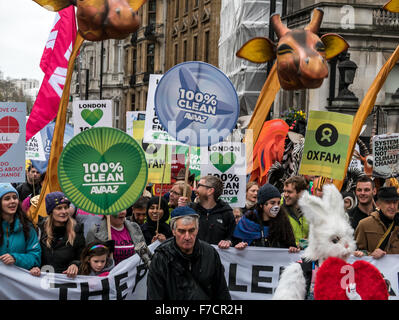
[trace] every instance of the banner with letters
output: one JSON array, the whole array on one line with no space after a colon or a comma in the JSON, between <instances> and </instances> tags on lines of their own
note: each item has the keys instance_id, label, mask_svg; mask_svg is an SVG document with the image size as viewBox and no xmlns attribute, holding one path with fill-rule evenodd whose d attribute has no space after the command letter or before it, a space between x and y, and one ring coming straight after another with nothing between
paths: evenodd
<instances>
[{"instance_id":1,"label":"banner with letters","mask_svg":"<svg viewBox=\"0 0 399 320\"><path fill-rule=\"evenodd\" d=\"M135 255L121 262L105 277L81 276L71 279L62 274L47 273L43 272L41 277L34 277L26 270L13 266L8 266L0 262L0 275L2 282L0 289L0 300L10 299L27 300L113 300L117 299L136 300L146 300L146 292L147 271L136 253ZM287 249L248 247L242 251L232 248L225 250L215 247L219 254L225 269L226 282L233 300L270 300L278 284L279 277L284 267L300 259L301 253L289 254ZM357 260L365 260L376 266L390 284L390 299L398 300L399 255L386 255L383 259L376 260L371 257L356 258L352 255L347 262L352 263ZM153 252L159 244L158 241L148 246Z\"/></svg>"},{"instance_id":2,"label":"banner with letters","mask_svg":"<svg viewBox=\"0 0 399 320\"><path fill-rule=\"evenodd\" d=\"M315 111L310 111L308 121L306 132L304 148L302 156L299 174L321 176L339 180L343 179L345 175L345 166L350 133L352 128L353 116L335 112Z\"/></svg>"}]
</instances>

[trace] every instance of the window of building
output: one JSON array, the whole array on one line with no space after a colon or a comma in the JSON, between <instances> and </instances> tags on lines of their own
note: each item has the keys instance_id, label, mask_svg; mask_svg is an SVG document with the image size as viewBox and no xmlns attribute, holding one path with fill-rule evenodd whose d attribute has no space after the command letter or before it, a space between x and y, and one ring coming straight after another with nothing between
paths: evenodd
<instances>
[{"instance_id":1,"label":"window of building","mask_svg":"<svg viewBox=\"0 0 399 320\"><path fill-rule=\"evenodd\" d=\"M132 95L131 93L131 110L133 111L137 111L136 100L136 96L134 92Z\"/></svg>"},{"instance_id":2,"label":"window of building","mask_svg":"<svg viewBox=\"0 0 399 320\"><path fill-rule=\"evenodd\" d=\"M156 0L150 0L148 4L148 22L149 26L151 24L155 25L156 23Z\"/></svg>"},{"instance_id":3,"label":"window of building","mask_svg":"<svg viewBox=\"0 0 399 320\"><path fill-rule=\"evenodd\" d=\"M210 37L209 39L210 35L209 30L205 32L204 43L204 60L205 62L209 62L209 50L210 44L209 46Z\"/></svg>"},{"instance_id":4,"label":"window of building","mask_svg":"<svg viewBox=\"0 0 399 320\"><path fill-rule=\"evenodd\" d=\"M183 61L187 61L187 40L183 40Z\"/></svg>"},{"instance_id":5,"label":"window of building","mask_svg":"<svg viewBox=\"0 0 399 320\"><path fill-rule=\"evenodd\" d=\"M199 6L199 0L194 0L194 8L198 8Z\"/></svg>"},{"instance_id":6,"label":"window of building","mask_svg":"<svg viewBox=\"0 0 399 320\"><path fill-rule=\"evenodd\" d=\"M119 106L119 102L118 100L114 100L114 114L115 126L113 127L118 128L119 128L120 114Z\"/></svg>"},{"instance_id":7,"label":"window of building","mask_svg":"<svg viewBox=\"0 0 399 320\"><path fill-rule=\"evenodd\" d=\"M147 46L147 72L151 74L155 73L154 72L154 62L155 44L153 43L148 43Z\"/></svg>"},{"instance_id":8,"label":"window of building","mask_svg":"<svg viewBox=\"0 0 399 320\"><path fill-rule=\"evenodd\" d=\"M189 0L185 0L184 13L188 13L188 12L189 8L188 10L189 6Z\"/></svg>"},{"instance_id":9,"label":"window of building","mask_svg":"<svg viewBox=\"0 0 399 320\"><path fill-rule=\"evenodd\" d=\"M132 73L133 75L137 73L137 52L136 48L133 48L132 51Z\"/></svg>"},{"instance_id":10,"label":"window of building","mask_svg":"<svg viewBox=\"0 0 399 320\"><path fill-rule=\"evenodd\" d=\"M198 37L197 35L193 37L193 60L196 61L198 60Z\"/></svg>"},{"instance_id":11,"label":"window of building","mask_svg":"<svg viewBox=\"0 0 399 320\"><path fill-rule=\"evenodd\" d=\"M178 63L178 45L179 44L175 43L174 48L174 65L177 65Z\"/></svg>"},{"instance_id":12,"label":"window of building","mask_svg":"<svg viewBox=\"0 0 399 320\"><path fill-rule=\"evenodd\" d=\"M179 8L180 10L179 5L179 0L175 0L175 18L178 18L179 16Z\"/></svg>"}]
</instances>

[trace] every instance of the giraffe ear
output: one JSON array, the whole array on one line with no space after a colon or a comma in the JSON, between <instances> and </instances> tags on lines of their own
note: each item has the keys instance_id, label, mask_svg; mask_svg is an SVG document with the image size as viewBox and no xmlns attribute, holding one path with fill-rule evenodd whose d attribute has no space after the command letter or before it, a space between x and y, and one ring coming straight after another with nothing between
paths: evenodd
<instances>
[{"instance_id":1,"label":"giraffe ear","mask_svg":"<svg viewBox=\"0 0 399 320\"><path fill-rule=\"evenodd\" d=\"M349 46L345 39L340 36L338 34L330 33L329 33L322 36L321 39L325 46L326 59L328 60L333 58L336 56L349 48Z\"/></svg>"},{"instance_id":2,"label":"giraffe ear","mask_svg":"<svg viewBox=\"0 0 399 320\"><path fill-rule=\"evenodd\" d=\"M275 58L275 45L267 38L261 37L257 37L252 39L247 42L237 51L236 56L247 60L256 63L264 63L271 60Z\"/></svg>"},{"instance_id":3,"label":"giraffe ear","mask_svg":"<svg viewBox=\"0 0 399 320\"><path fill-rule=\"evenodd\" d=\"M134 11L138 11L141 6L147 1L145 0L128 0L129 7L130 6L133 10Z\"/></svg>"},{"instance_id":4,"label":"giraffe ear","mask_svg":"<svg viewBox=\"0 0 399 320\"><path fill-rule=\"evenodd\" d=\"M67 0L32 0L37 3L46 9L50 11L55 11L57 12L73 4L71 1Z\"/></svg>"},{"instance_id":5,"label":"giraffe ear","mask_svg":"<svg viewBox=\"0 0 399 320\"><path fill-rule=\"evenodd\" d=\"M383 8L384 9L391 12L396 13L398 13L399 11L399 2L394 0L391 0L385 4Z\"/></svg>"}]
</instances>

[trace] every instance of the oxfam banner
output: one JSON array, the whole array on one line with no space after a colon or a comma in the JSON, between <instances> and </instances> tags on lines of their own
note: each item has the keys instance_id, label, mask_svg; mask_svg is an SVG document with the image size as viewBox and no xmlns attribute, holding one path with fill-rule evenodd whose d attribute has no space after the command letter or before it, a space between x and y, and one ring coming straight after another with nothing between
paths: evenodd
<instances>
[{"instance_id":1,"label":"oxfam banner","mask_svg":"<svg viewBox=\"0 0 399 320\"><path fill-rule=\"evenodd\" d=\"M239 102L235 88L225 74L215 67L206 63L195 61L190 61L179 64L170 69L160 80L155 92L155 110L160 122L170 135L180 142L192 146L207 146L220 142L231 133L236 124L239 113Z\"/></svg>"},{"instance_id":2,"label":"oxfam banner","mask_svg":"<svg viewBox=\"0 0 399 320\"><path fill-rule=\"evenodd\" d=\"M64 149L59 160L58 173L60 185L62 190L75 206L87 212L103 215L114 214L126 209L136 201L141 194L147 182L147 165L144 153L141 147L132 137L117 129L104 127L88 129L82 132L73 138Z\"/></svg>"},{"instance_id":3,"label":"oxfam banner","mask_svg":"<svg viewBox=\"0 0 399 320\"><path fill-rule=\"evenodd\" d=\"M321 176L339 180L343 179L345 175L345 165L350 133L352 128L353 116L340 113L319 111L310 111L308 121L302 158L300 167L299 174Z\"/></svg>"}]
</instances>

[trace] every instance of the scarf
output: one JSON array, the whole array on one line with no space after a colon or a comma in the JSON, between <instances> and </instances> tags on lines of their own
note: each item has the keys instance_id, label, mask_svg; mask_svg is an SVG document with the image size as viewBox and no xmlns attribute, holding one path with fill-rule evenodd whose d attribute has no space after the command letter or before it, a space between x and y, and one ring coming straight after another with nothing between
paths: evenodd
<instances>
[{"instance_id":1,"label":"scarf","mask_svg":"<svg viewBox=\"0 0 399 320\"><path fill-rule=\"evenodd\" d=\"M269 227L267 226L262 226L255 222L249 219L245 216L243 216L238 223L234 231L233 236L242 240L246 242L247 242L249 246L255 239L266 238L268 235L269 231ZM262 232L263 230L263 234L262 236Z\"/></svg>"}]
</instances>

